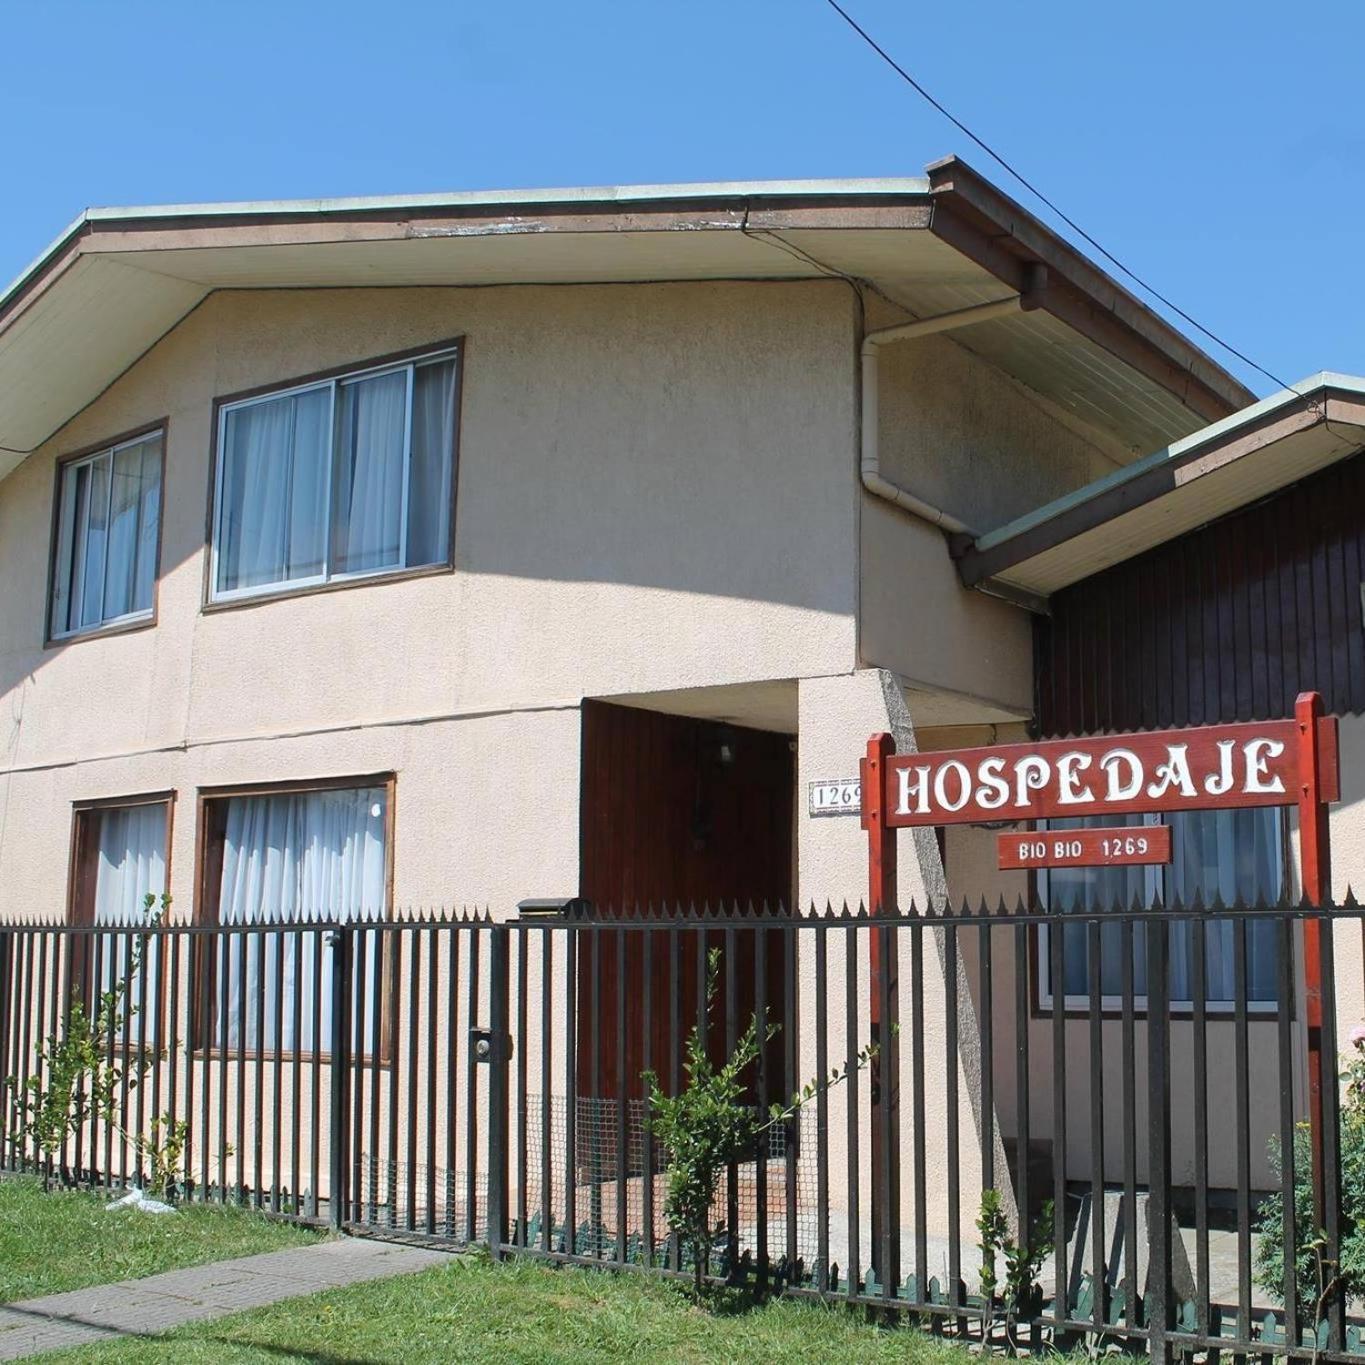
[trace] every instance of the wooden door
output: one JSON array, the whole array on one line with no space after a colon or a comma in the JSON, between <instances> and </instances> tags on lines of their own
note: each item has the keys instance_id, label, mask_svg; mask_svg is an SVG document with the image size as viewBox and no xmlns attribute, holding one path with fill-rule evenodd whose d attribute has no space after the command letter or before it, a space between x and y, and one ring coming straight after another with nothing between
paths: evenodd
<instances>
[{"instance_id":1,"label":"wooden door","mask_svg":"<svg viewBox=\"0 0 1365 1365\"><path fill-rule=\"evenodd\" d=\"M605 918L673 914L690 907L732 905L791 909L793 869L794 744L788 735L589 701L583 707L580 892ZM639 1073L647 1061L667 1084L678 1039L670 1027L671 983L676 977L683 1036L697 1017L700 987L694 931L670 937L665 928L651 934L649 981L645 981L644 933L580 935L599 944L580 956L578 1018L580 1095L617 1096L624 1062L626 1095L635 1098L645 1093ZM727 993L732 991L740 1030L753 1014L760 966L769 1019L782 1024L788 1013L787 933L772 932L741 931L733 937L733 957L722 961L716 1016L721 1020ZM770 1095L785 1094L784 1039L779 1035L765 1053ZM725 1038L720 1026L710 1036L712 1056L719 1057ZM644 1040L645 991L651 1002L648 1050ZM708 933L707 946L725 949L724 933ZM624 1003L624 1047L618 1028ZM680 944L677 959L671 958L670 943ZM624 979L618 954L624 940Z\"/></svg>"}]
</instances>

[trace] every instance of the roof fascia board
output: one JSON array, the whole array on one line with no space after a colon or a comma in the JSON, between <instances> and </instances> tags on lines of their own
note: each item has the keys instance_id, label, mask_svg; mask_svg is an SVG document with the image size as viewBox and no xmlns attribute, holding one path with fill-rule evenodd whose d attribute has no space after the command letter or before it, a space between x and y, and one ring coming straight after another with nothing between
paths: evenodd
<instances>
[{"instance_id":1,"label":"roof fascia board","mask_svg":"<svg viewBox=\"0 0 1365 1365\"><path fill-rule=\"evenodd\" d=\"M1297 433L1334 420L1354 425L1365 419L1365 378L1323 373L1268 398L1008 524L971 542L960 537L953 548L962 582L970 588L1007 574L1012 567L1253 453Z\"/></svg>"},{"instance_id":2,"label":"roof fascia board","mask_svg":"<svg viewBox=\"0 0 1365 1365\"><path fill-rule=\"evenodd\" d=\"M6 320L10 310L38 285L44 283L54 270L64 265L81 239L90 232L88 211L74 220L46 249L12 280L0 294L0 320Z\"/></svg>"},{"instance_id":3,"label":"roof fascia board","mask_svg":"<svg viewBox=\"0 0 1365 1365\"><path fill-rule=\"evenodd\" d=\"M79 249L93 253L145 252L271 245L312 245L362 241L410 240L429 237L542 235L546 233L601 234L710 230L759 232L813 230L849 227L871 230L914 230L928 228L933 210L924 200L905 204L860 206L856 223L850 224L847 209L834 206L798 206L747 211L741 208L687 212L671 208L654 212L538 216L517 218L461 215L325 221L291 219L268 222L215 219L204 222L144 220L93 225Z\"/></svg>"},{"instance_id":4,"label":"roof fascia board","mask_svg":"<svg viewBox=\"0 0 1365 1365\"><path fill-rule=\"evenodd\" d=\"M936 204L947 203L967 232L958 231L963 243L953 242L960 250L972 241L972 228L983 243L994 248L994 260L1009 256L1023 263L1037 260L1048 266L1052 302L1044 294L1043 305L1062 321L1083 332L1097 320L1096 305L1109 315L1112 335L1096 334L1091 338L1129 364L1136 363L1131 340L1135 337L1167 361L1149 376L1179 394L1168 375L1183 375L1190 387L1185 402L1212 420L1255 402L1255 394L1164 319L1023 207L955 156L932 163L927 169ZM1075 293L1054 288L1056 279L1065 280ZM943 223L944 232L952 232L951 223ZM941 230L937 213L934 230Z\"/></svg>"},{"instance_id":5,"label":"roof fascia board","mask_svg":"<svg viewBox=\"0 0 1365 1365\"><path fill-rule=\"evenodd\" d=\"M782 199L808 201L813 199L855 202L869 199L923 197L931 191L927 177L883 178L738 182L704 182L688 184L457 192L396 196L379 196L93 208L83 216L92 221L148 219L314 217L336 215L411 213L420 210L495 210L499 218L517 207L548 209L612 208L622 204L677 203L711 204L715 202Z\"/></svg>"}]
</instances>

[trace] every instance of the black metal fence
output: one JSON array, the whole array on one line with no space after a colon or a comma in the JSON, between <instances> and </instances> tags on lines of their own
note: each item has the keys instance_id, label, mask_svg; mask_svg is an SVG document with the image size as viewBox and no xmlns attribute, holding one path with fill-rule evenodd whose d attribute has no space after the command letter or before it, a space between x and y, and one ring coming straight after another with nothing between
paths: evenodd
<instances>
[{"instance_id":1,"label":"black metal fence","mask_svg":"<svg viewBox=\"0 0 1365 1365\"><path fill-rule=\"evenodd\" d=\"M517 919L411 917L342 925L157 926L154 930L0 926L0 1163L76 1184L147 1183L168 1160L181 1198L243 1202L276 1215L562 1261L686 1273L691 1255L666 1226L667 1157L647 1123L645 1070L673 1093L684 1084L683 1047L695 1027L719 1060L755 1015L776 1028L743 1080L757 1114L814 1080L813 1096L725 1170L707 1267L712 1275L912 1316L942 1332L1063 1344L1080 1336L1140 1342L1161 1356L1177 1350L1359 1358L1365 1251L1365 1119L1356 1090L1336 1085L1338 944L1359 968L1363 913L1353 904L1317 909L1293 904L1060 913L1022 907L886 916L681 911L617 914L539 904ZM998 1205L1008 1240L1033 1242L1035 1268L1021 1284L1006 1285L1004 1246L996 1246L994 1292L977 1222L984 1204ZM83 1035L100 1057L65 1093L60 1039ZM1306 1059L1311 1033L1327 1061L1318 1127ZM1321 973L1321 1037L1305 987L1306 945ZM713 951L720 969L710 1008L704 983Z\"/></svg>"}]
</instances>

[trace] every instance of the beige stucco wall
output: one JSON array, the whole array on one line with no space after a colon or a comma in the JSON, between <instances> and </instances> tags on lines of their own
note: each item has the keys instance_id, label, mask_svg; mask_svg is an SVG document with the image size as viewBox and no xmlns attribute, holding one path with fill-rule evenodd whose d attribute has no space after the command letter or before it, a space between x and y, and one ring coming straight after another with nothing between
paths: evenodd
<instances>
[{"instance_id":1,"label":"beige stucco wall","mask_svg":"<svg viewBox=\"0 0 1365 1365\"><path fill-rule=\"evenodd\" d=\"M1365 716L1349 715L1339 718L1339 759L1341 772L1342 800L1330 810L1329 831L1332 859L1332 886L1335 899L1344 900L1349 892L1365 901ZM1341 1046L1345 1048L1348 1031L1365 1020L1365 921L1339 921L1333 940L1337 1013Z\"/></svg>"},{"instance_id":2,"label":"beige stucco wall","mask_svg":"<svg viewBox=\"0 0 1365 1365\"><path fill-rule=\"evenodd\" d=\"M887 477L978 530L987 531L1114 470L1114 454L1063 423L1046 402L1007 375L973 355L948 335L940 334L880 347L879 358L882 469Z\"/></svg>"},{"instance_id":3,"label":"beige stucco wall","mask_svg":"<svg viewBox=\"0 0 1365 1365\"><path fill-rule=\"evenodd\" d=\"M914 1272L914 1227L922 1211L929 1240L929 1273L946 1282L949 1227L949 1076L956 1076L959 1191L957 1231L963 1267L974 1265L977 1215L982 1187L979 1030L959 952L956 1012L952 1010L945 932L925 929L919 947L922 1028L915 1030L915 950L912 931L902 931L896 946L898 979L901 1218L901 1275ZM907 744L915 745L914 716L885 692L896 685L890 675L863 669L852 676L808 679L800 683L798 896L800 905L842 909L846 899L856 914L867 893L867 837L856 816L810 817L804 794L810 781L855 774L870 734L900 728ZM870 1036L869 932L835 928L827 932L826 1023L830 1066L838 1066L867 1043ZM926 906L942 895L943 871L932 832L902 831L898 836L898 896L901 906ZM847 1254L849 1086L831 1091L829 1106L831 1245ZM815 1045L818 1001L814 931L804 931L798 961L798 1015L801 1020L799 1076L817 1076ZM871 1110L869 1077L864 1073L858 1088L860 1234L864 1269L871 1251ZM913 1159L918 1144L923 1150L926 1176L923 1209L916 1210ZM1007 1209L1013 1206L997 1129L993 1146ZM851 973L859 1008L851 1041L845 992ZM956 1013L957 1051L947 1051L948 1019ZM915 1048L921 1048L924 1082L916 1087ZM916 1132L915 1110L922 1106L923 1124Z\"/></svg>"},{"instance_id":4,"label":"beige stucco wall","mask_svg":"<svg viewBox=\"0 0 1365 1365\"><path fill-rule=\"evenodd\" d=\"M852 309L843 285L818 283L535 288L241 292L214 295L0 487L0 916L62 910L72 800L174 787L179 794L171 888L181 908L192 903L194 790L201 785L397 771L396 902L489 901L503 914L519 896L573 892L577 884L578 703L582 697L845 671L853 665L856 574ZM214 397L458 336L465 338L454 572L206 613L201 611ZM55 458L169 416L161 574L156 628L44 649L43 631Z\"/></svg>"},{"instance_id":5,"label":"beige stucco wall","mask_svg":"<svg viewBox=\"0 0 1365 1365\"><path fill-rule=\"evenodd\" d=\"M987 530L1115 469L1114 453L1087 438L1042 400L944 335L882 346L877 353L879 454L882 476L978 530ZM866 493L862 498L859 656L865 666L892 668L911 687L938 698L930 723L951 724L1001 721L1032 714L1031 624L1027 612L960 585L943 531ZM874 326L897 321L879 310Z\"/></svg>"},{"instance_id":6,"label":"beige stucco wall","mask_svg":"<svg viewBox=\"0 0 1365 1365\"><path fill-rule=\"evenodd\" d=\"M859 655L865 666L889 668L908 686L932 699L932 724L948 724L1007 721L1032 714L1032 624L1028 612L961 585L941 531L873 496L862 494Z\"/></svg>"}]
</instances>

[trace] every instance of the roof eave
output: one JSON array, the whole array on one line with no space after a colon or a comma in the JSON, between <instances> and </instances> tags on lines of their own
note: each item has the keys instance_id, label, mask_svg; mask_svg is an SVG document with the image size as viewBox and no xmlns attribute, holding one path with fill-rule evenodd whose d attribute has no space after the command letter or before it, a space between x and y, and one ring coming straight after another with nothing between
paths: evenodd
<instances>
[{"instance_id":1,"label":"roof eave","mask_svg":"<svg viewBox=\"0 0 1365 1365\"><path fill-rule=\"evenodd\" d=\"M1283 439L1336 420L1356 425L1365 399L1365 378L1324 372L1260 401L1173 444L975 539L959 537L952 548L963 585L993 592L1003 586L1018 592L1036 592L1018 571L1030 560L1075 538L1095 530L1137 508L1173 493L1196 476L1222 469ZM1350 413L1333 413L1335 404L1351 404Z\"/></svg>"},{"instance_id":2,"label":"roof eave","mask_svg":"<svg viewBox=\"0 0 1365 1365\"><path fill-rule=\"evenodd\" d=\"M1212 422L1256 402L1256 395L1198 346L1047 225L955 155L931 163L926 170L936 203L950 210L951 220L942 221L937 212L931 230L1003 278L1011 270L1022 283L1026 266L1040 263L1048 268L1049 287L1041 296L1041 305L1065 323L1081 331L1184 398L1189 406ZM1164 363L1153 363L1129 338L1145 343ZM1105 325L1106 315L1117 327Z\"/></svg>"}]
</instances>

